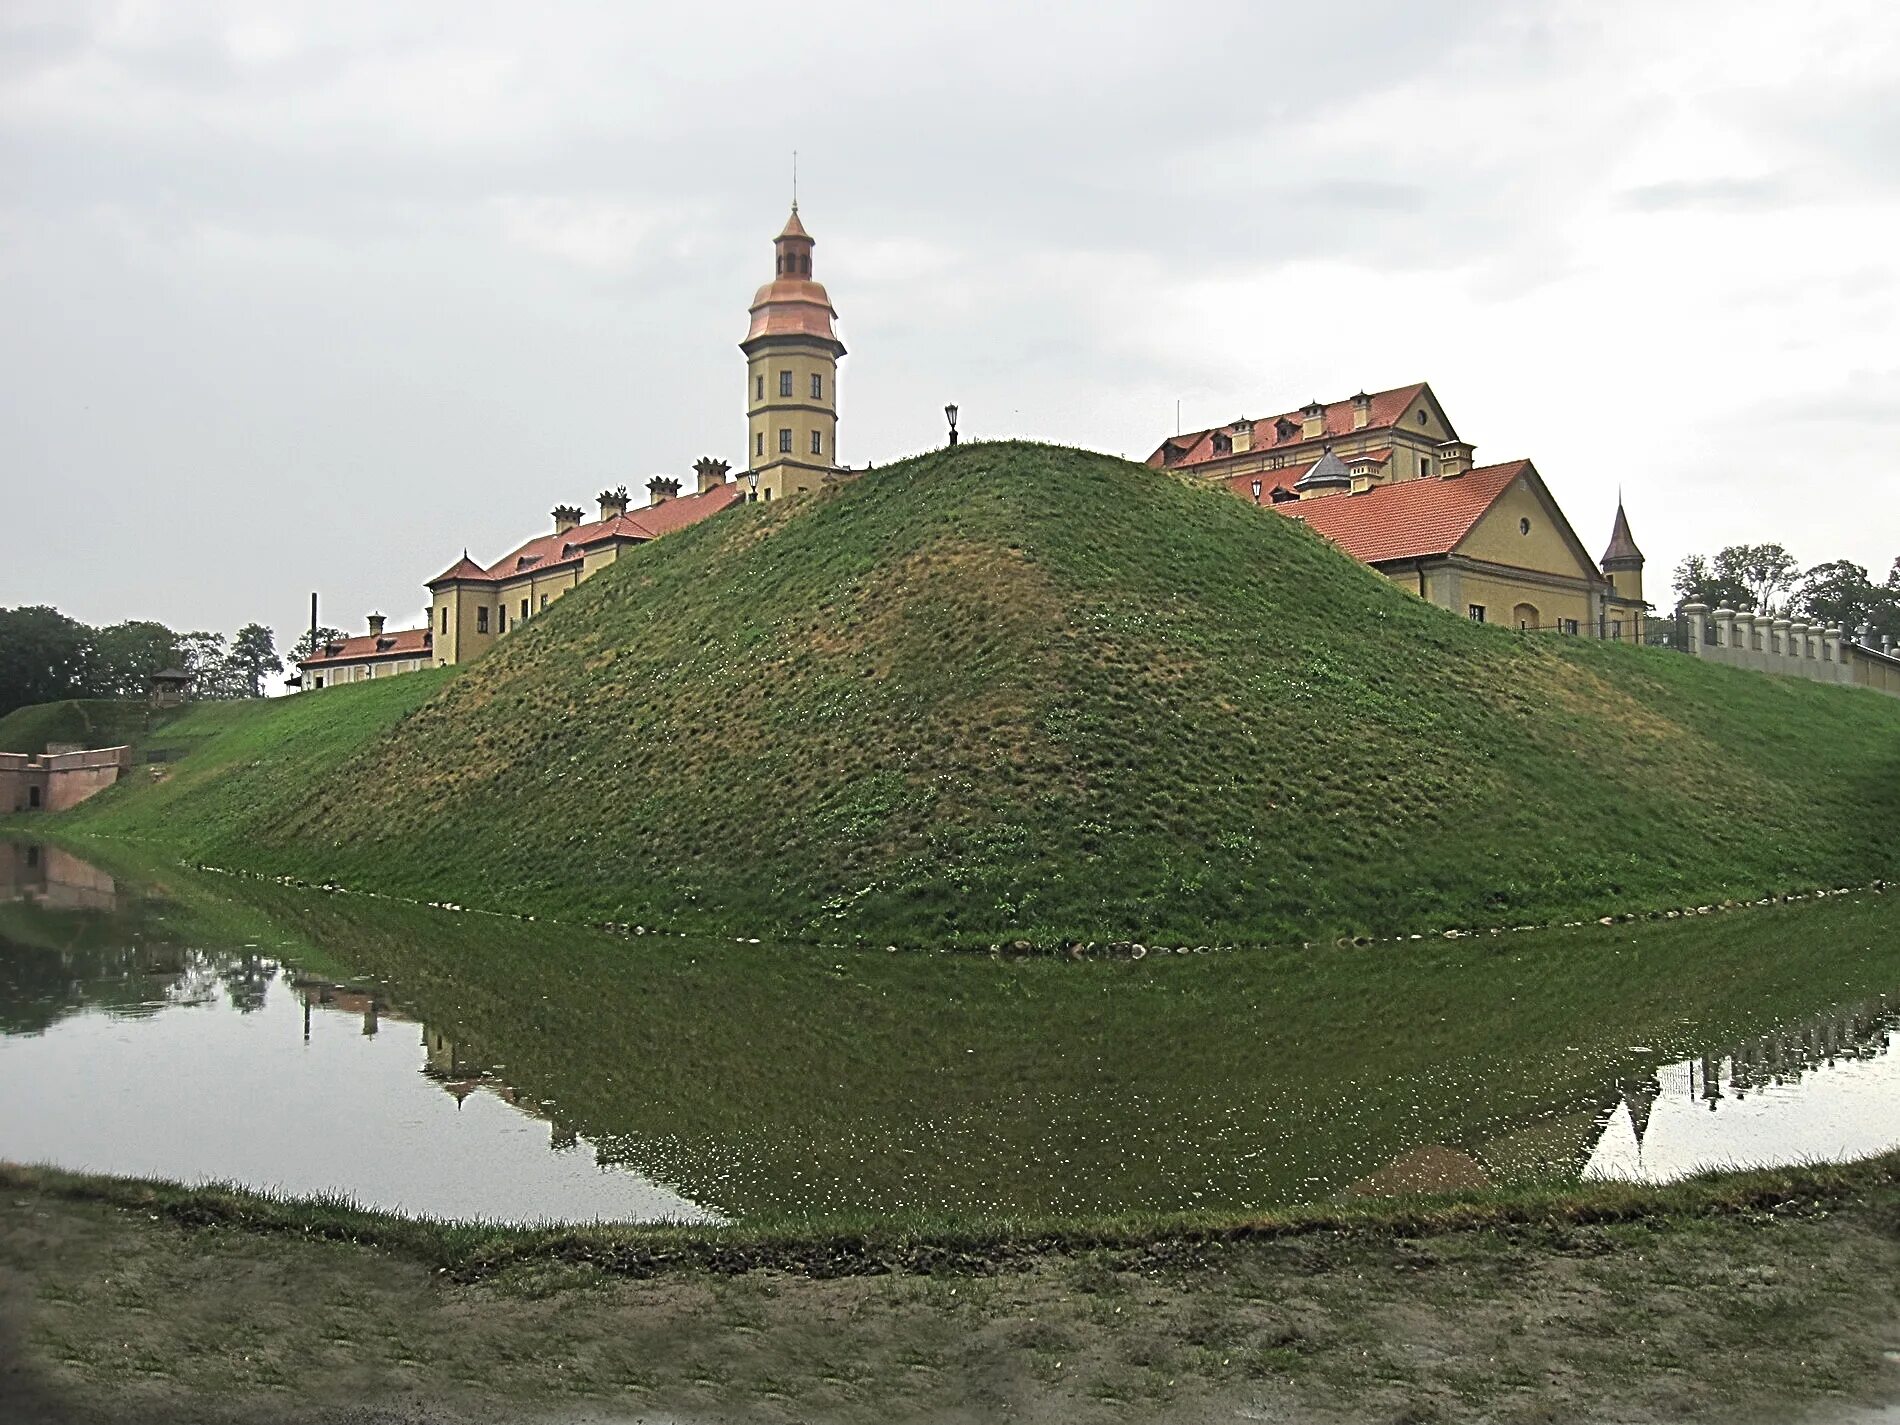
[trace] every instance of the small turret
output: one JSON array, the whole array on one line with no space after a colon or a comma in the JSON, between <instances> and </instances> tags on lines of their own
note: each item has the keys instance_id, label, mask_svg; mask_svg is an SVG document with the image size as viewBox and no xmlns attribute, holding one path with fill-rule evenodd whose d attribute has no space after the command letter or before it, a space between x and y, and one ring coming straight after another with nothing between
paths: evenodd
<instances>
[{"instance_id":1,"label":"small turret","mask_svg":"<svg viewBox=\"0 0 1900 1425\"><path fill-rule=\"evenodd\" d=\"M697 480L696 493L703 494L718 488L726 483L730 467L728 463L705 455L695 462L693 467Z\"/></svg>"},{"instance_id":2,"label":"small turret","mask_svg":"<svg viewBox=\"0 0 1900 1425\"><path fill-rule=\"evenodd\" d=\"M604 489L597 496L602 521L610 520L625 514L630 503L630 496L627 488L624 484L617 487Z\"/></svg>"},{"instance_id":3,"label":"small turret","mask_svg":"<svg viewBox=\"0 0 1900 1425\"><path fill-rule=\"evenodd\" d=\"M1294 490L1303 497L1350 489L1353 485L1353 477L1349 468L1333 451L1329 444L1324 450L1320 458L1294 485Z\"/></svg>"},{"instance_id":4,"label":"small turret","mask_svg":"<svg viewBox=\"0 0 1900 1425\"><path fill-rule=\"evenodd\" d=\"M1643 571L1645 558L1633 539L1620 496L1610 543L1600 562L1601 569L1611 582L1617 597L1636 603L1643 603Z\"/></svg>"},{"instance_id":5,"label":"small turret","mask_svg":"<svg viewBox=\"0 0 1900 1425\"><path fill-rule=\"evenodd\" d=\"M559 505L552 510L551 516L554 521L556 535L563 534L579 525L582 519L582 512L579 507L570 505Z\"/></svg>"}]
</instances>

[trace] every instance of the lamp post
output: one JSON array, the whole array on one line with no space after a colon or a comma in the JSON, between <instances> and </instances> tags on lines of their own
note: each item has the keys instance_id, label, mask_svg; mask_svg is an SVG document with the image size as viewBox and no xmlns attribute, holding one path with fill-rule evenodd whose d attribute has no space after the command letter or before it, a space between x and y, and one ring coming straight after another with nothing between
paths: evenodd
<instances>
[{"instance_id":1,"label":"lamp post","mask_svg":"<svg viewBox=\"0 0 1900 1425\"><path fill-rule=\"evenodd\" d=\"M1260 502L1262 494L1263 485L1261 479L1254 479L1251 483L1251 492L1256 504Z\"/></svg>"},{"instance_id":2,"label":"lamp post","mask_svg":"<svg viewBox=\"0 0 1900 1425\"><path fill-rule=\"evenodd\" d=\"M758 496L759 474L755 472L748 472L746 476L749 488L748 502L757 502Z\"/></svg>"},{"instance_id":3,"label":"lamp post","mask_svg":"<svg viewBox=\"0 0 1900 1425\"><path fill-rule=\"evenodd\" d=\"M957 428L958 408L956 404L952 403L945 406L944 411L948 424L948 445L953 448L958 447L959 437Z\"/></svg>"}]
</instances>

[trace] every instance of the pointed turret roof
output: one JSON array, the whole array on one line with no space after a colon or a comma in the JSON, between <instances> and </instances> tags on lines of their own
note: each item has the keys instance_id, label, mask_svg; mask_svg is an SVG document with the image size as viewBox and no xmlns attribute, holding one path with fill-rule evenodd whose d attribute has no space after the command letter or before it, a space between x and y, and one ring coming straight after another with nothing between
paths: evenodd
<instances>
[{"instance_id":1,"label":"pointed turret roof","mask_svg":"<svg viewBox=\"0 0 1900 1425\"><path fill-rule=\"evenodd\" d=\"M782 240L788 238L802 238L810 240L809 235L801 222L795 202L784 227L776 240Z\"/></svg>"},{"instance_id":2,"label":"pointed turret roof","mask_svg":"<svg viewBox=\"0 0 1900 1425\"><path fill-rule=\"evenodd\" d=\"M458 580L492 581L494 576L473 561L465 551L462 557L453 565L426 585L431 588L438 584Z\"/></svg>"},{"instance_id":3,"label":"pointed turret roof","mask_svg":"<svg viewBox=\"0 0 1900 1425\"><path fill-rule=\"evenodd\" d=\"M1294 485L1295 490L1306 490L1325 487L1351 488L1352 478L1350 471L1344 462L1327 446L1319 459Z\"/></svg>"},{"instance_id":4,"label":"pointed turret roof","mask_svg":"<svg viewBox=\"0 0 1900 1425\"><path fill-rule=\"evenodd\" d=\"M1620 496L1610 543L1599 564L1606 569L1613 563L1621 563L1641 565L1645 559L1633 539Z\"/></svg>"}]
</instances>

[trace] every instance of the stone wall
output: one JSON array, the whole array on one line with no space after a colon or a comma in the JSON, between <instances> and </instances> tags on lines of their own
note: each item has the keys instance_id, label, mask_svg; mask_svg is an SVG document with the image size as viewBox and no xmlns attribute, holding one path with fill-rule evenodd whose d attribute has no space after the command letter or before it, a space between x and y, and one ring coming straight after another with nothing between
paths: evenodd
<instances>
[{"instance_id":1,"label":"stone wall","mask_svg":"<svg viewBox=\"0 0 1900 1425\"><path fill-rule=\"evenodd\" d=\"M76 805L117 782L132 765L131 748L122 746L35 757L17 753L0 753L0 814L36 810L61 811Z\"/></svg>"},{"instance_id":2,"label":"stone wall","mask_svg":"<svg viewBox=\"0 0 1900 1425\"><path fill-rule=\"evenodd\" d=\"M1690 603L1680 610L1687 624L1688 652L1725 665L1815 681L1870 688L1900 697L1900 661L1889 650L1858 642L1844 630L1782 618Z\"/></svg>"}]
</instances>

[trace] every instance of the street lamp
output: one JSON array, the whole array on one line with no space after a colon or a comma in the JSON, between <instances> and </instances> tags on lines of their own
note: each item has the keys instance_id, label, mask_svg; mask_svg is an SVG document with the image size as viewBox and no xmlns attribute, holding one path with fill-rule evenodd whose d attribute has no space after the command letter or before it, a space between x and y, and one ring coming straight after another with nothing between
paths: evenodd
<instances>
[{"instance_id":1,"label":"street lamp","mask_svg":"<svg viewBox=\"0 0 1900 1425\"><path fill-rule=\"evenodd\" d=\"M756 502L758 498L758 488L760 476L757 472L748 472L746 476L749 488L748 502Z\"/></svg>"},{"instance_id":2,"label":"street lamp","mask_svg":"<svg viewBox=\"0 0 1900 1425\"><path fill-rule=\"evenodd\" d=\"M949 426L948 445L953 448L959 444L959 437L957 428L958 408L956 404L952 403L943 408Z\"/></svg>"},{"instance_id":3,"label":"street lamp","mask_svg":"<svg viewBox=\"0 0 1900 1425\"><path fill-rule=\"evenodd\" d=\"M1260 501L1263 487L1261 479L1254 479L1251 483L1251 493L1257 505Z\"/></svg>"}]
</instances>

